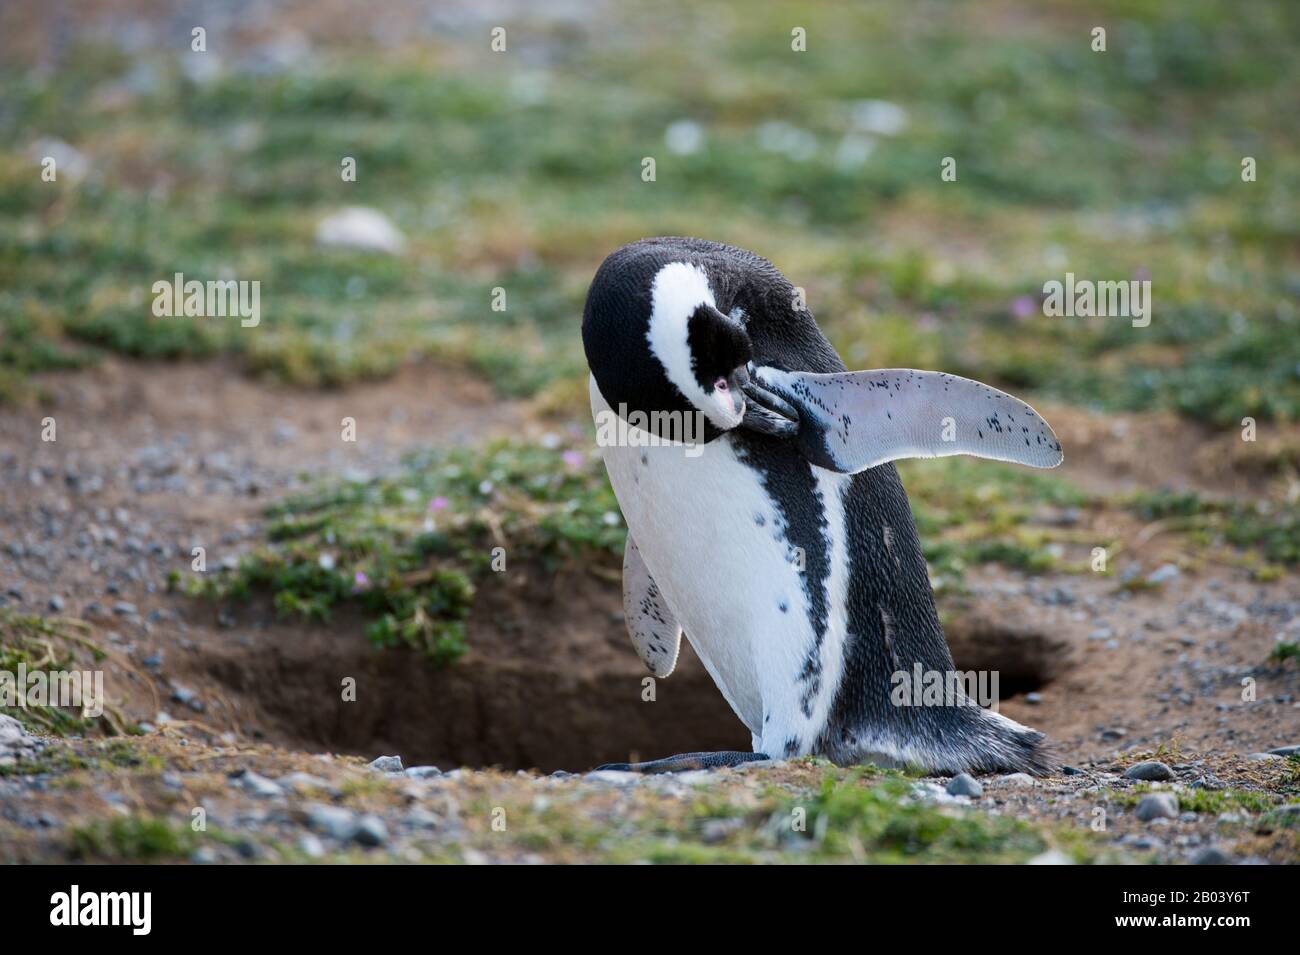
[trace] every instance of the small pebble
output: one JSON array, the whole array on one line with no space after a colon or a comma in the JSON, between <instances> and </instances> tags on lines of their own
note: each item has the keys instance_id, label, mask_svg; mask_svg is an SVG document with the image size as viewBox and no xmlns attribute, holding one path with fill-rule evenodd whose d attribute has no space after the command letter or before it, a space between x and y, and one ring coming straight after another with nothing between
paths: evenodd
<instances>
[{"instance_id":1,"label":"small pebble","mask_svg":"<svg viewBox=\"0 0 1300 955\"><path fill-rule=\"evenodd\" d=\"M1148 822L1160 818L1177 818L1179 810L1178 800L1172 793L1152 793L1143 797L1138 804L1135 811L1136 817L1143 822Z\"/></svg>"},{"instance_id":2,"label":"small pebble","mask_svg":"<svg viewBox=\"0 0 1300 955\"><path fill-rule=\"evenodd\" d=\"M341 840L347 840L351 838L357 827L355 814L346 808L326 805L315 805L308 808L306 824L314 831Z\"/></svg>"},{"instance_id":3,"label":"small pebble","mask_svg":"<svg viewBox=\"0 0 1300 955\"><path fill-rule=\"evenodd\" d=\"M1164 763L1157 761L1142 761L1131 766L1123 773L1124 777L1128 779L1150 781L1169 781L1175 778L1173 771Z\"/></svg>"},{"instance_id":4,"label":"small pebble","mask_svg":"<svg viewBox=\"0 0 1300 955\"><path fill-rule=\"evenodd\" d=\"M354 840L362 845L369 847L375 847L382 846L388 839L387 829L384 823L378 816L371 814L365 814L358 820L353 835Z\"/></svg>"},{"instance_id":5,"label":"small pebble","mask_svg":"<svg viewBox=\"0 0 1300 955\"><path fill-rule=\"evenodd\" d=\"M1150 573L1146 579L1147 583L1155 585L1160 585L1177 578L1180 574L1179 568L1175 565L1170 563L1166 563Z\"/></svg>"}]
</instances>

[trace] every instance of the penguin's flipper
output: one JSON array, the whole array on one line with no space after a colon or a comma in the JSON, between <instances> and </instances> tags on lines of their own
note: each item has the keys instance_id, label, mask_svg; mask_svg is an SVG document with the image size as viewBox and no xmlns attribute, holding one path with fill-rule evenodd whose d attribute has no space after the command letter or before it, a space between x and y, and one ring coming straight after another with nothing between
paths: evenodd
<instances>
[{"instance_id":1,"label":"penguin's flipper","mask_svg":"<svg viewBox=\"0 0 1300 955\"><path fill-rule=\"evenodd\" d=\"M906 369L891 369L819 374L759 368L756 375L764 385L794 406L800 415L800 429L794 439L811 463L840 473L856 473L897 459L940 457L963 454L1045 468L1057 467L1064 459L1060 443L1046 421L1025 402L982 383L944 373Z\"/></svg>"},{"instance_id":2,"label":"penguin's flipper","mask_svg":"<svg viewBox=\"0 0 1300 955\"><path fill-rule=\"evenodd\" d=\"M633 539L629 534L625 547L623 581L625 622L635 650L655 677L667 677L673 672L679 652L682 630L650 573Z\"/></svg>"}]
</instances>

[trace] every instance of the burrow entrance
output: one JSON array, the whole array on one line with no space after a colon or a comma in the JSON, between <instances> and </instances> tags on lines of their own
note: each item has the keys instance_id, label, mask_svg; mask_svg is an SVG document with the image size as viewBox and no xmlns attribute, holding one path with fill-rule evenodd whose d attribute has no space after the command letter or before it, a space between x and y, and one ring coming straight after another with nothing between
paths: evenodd
<instances>
[{"instance_id":1,"label":"burrow entrance","mask_svg":"<svg viewBox=\"0 0 1300 955\"><path fill-rule=\"evenodd\" d=\"M448 667L436 668L412 651L373 648L362 635L364 621L339 616L329 627L276 624L237 640L227 631L210 630L190 663L193 679L220 684L220 694L237 707L242 730L256 729L274 744L301 749L373 756L399 753L406 764L584 771L603 762L654 757L693 750L750 749L750 737L685 643L676 673L654 683L655 701L642 700L648 675L631 648L621 619L621 588L582 569L556 574L518 570L481 586L468 627L471 652ZM1059 674L1065 655L1060 644L1034 632L1000 629L977 619L974 625L949 627L958 669L999 669L1002 699L1040 687ZM342 681L349 676L356 681L356 702L342 701Z\"/></svg>"}]
</instances>

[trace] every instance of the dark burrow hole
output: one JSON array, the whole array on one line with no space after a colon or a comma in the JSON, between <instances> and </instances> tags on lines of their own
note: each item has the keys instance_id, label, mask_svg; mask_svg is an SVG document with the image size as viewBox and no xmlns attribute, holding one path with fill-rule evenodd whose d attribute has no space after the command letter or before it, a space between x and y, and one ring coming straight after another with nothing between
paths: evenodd
<instances>
[{"instance_id":1,"label":"dark burrow hole","mask_svg":"<svg viewBox=\"0 0 1300 955\"><path fill-rule=\"evenodd\" d=\"M470 654L439 669L411 650L377 650L361 636L365 621L337 617L330 626L272 625L252 645L225 640L205 646L197 665L222 684L227 698L239 701L241 720L281 746L372 757L399 754L406 765L585 771L601 763L699 750L750 749L751 739L686 643L673 676L653 682L655 700L645 700L648 675L633 651L621 621L621 596L618 586L581 571L563 578L536 570L501 585L481 587L468 628ZM958 670L998 670L1001 700L1040 688L1060 673L1066 655L1062 643L1040 633L996 627L976 621L948 628ZM342 680L356 680L356 702L342 701Z\"/></svg>"}]
</instances>

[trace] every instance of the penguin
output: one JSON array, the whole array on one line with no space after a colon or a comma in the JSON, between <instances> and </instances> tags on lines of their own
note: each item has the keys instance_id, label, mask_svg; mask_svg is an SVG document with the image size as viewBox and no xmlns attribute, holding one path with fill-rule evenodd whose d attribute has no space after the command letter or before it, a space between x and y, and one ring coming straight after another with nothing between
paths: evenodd
<instances>
[{"instance_id":1,"label":"penguin","mask_svg":"<svg viewBox=\"0 0 1300 955\"><path fill-rule=\"evenodd\" d=\"M1061 445L1044 419L1024 402L984 384L935 371L884 369L849 372L790 282L771 262L750 251L696 238L662 237L633 242L608 255L593 277L581 327L597 442L628 530L623 572L625 620L634 648L654 677L671 675L684 634L730 707L752 735L752 752L689 753L638 763L610 763L600 768L653 773L816 755L842 765L869 763L946 774L962 772L1050 772L1053 762L1043 734L978 705L958 689L938 705L906 705L912 698L896 692L901 674L954 672L908 500L893 460L966 454L1050 469L1063 461Z\"/></svg>"}]
</instances>

